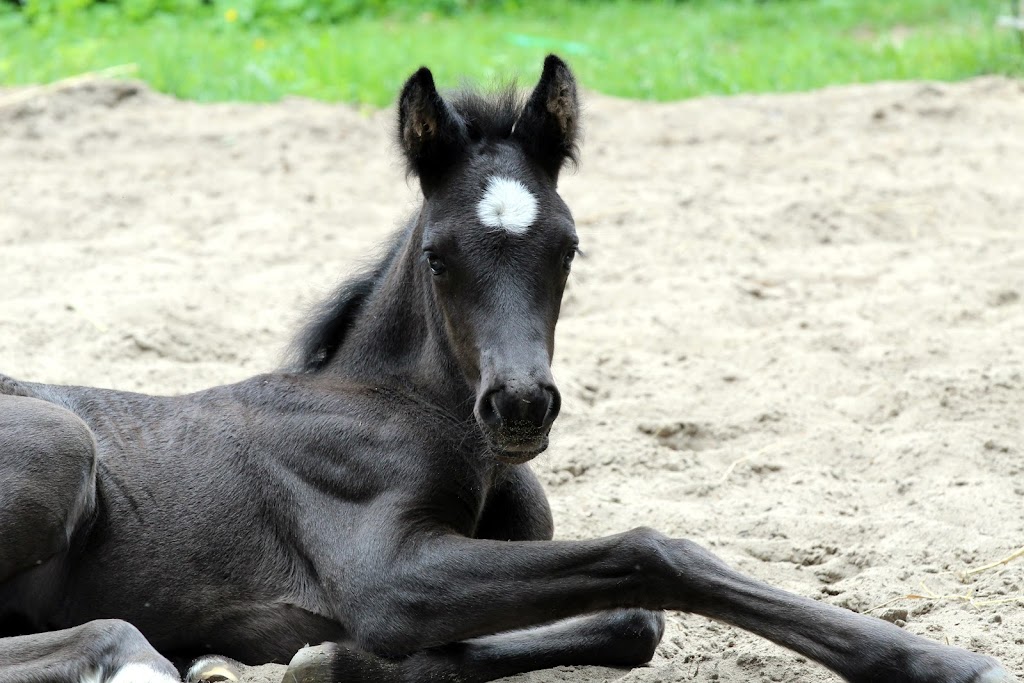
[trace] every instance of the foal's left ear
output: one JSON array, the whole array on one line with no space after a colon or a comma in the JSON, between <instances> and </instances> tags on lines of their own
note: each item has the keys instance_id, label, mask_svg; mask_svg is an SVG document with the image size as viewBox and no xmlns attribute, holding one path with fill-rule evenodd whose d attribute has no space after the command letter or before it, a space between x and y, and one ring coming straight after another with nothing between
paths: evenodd
<instances>
[{"instance_id":1,"label":"foal's left ear","mask_svg":"<svg viewBox=\"0 0 1024 683\"><path fill-rule=\"evenodd\" d=\"M555 55L549 55L545 60L540 79L528 100L515 128L514 136L555 180L566 161L573 163L577 162L580 112L576 81L567 64Z\"/></svg>"},{"instance_id":2,"label":"foal's left ear","mask_svg":"<svg viewBox=\"0 0 1024 683\"><path fill-rule=\"evenodd\" d=\"M398 107L399 121L399 141L411 171L419 176L424 192L429 190L467 149L468 139L465 124L438 92L429 68L422 67L408 79L400 95Z\"/></svg>"}]
</instances>

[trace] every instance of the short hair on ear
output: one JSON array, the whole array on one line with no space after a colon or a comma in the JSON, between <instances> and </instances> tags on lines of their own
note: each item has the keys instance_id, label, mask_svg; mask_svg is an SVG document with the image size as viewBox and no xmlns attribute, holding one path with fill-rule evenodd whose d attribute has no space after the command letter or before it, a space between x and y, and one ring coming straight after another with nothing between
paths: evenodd
<instances>
[{"instance_id":1,"label":"short hair on ear","mask_svg":"<svg viewBox=\"0 0 1024 683\"><path fill-rule=\"evenodd\" d=\"M400 94L398 108L398 138L409 171L418 176L425 192L467 151L468 143L465 124L458 114L437 90L430 70L422 66L407 80Z\"/></svg>"},{"instance_id":2,"label":"short hair on ear","mask_svg":"<svg viewBox=\"0 0 1024 683\"><path fill-rule=\"evenodd\" d=\"M567 64L558 57L552 54L545 59L540 79L530 96L516 125L514 135L527 152L556 180L561 168L568 162L574 164L578 161L578 147L580 135L580 105L575 78Z\"/></svg>"}]
</instances>

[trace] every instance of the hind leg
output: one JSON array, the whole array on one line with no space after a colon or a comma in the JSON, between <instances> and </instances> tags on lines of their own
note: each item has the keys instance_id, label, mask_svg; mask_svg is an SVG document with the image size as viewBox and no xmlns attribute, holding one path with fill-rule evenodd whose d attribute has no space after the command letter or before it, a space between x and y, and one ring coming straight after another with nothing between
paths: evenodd
<instances>
[{"instance_id":1,"label":"hind leg","mask_svg":"<svg viewBox=\"0 0 1024 683\"><path fill-rule=\"evenodd\" d=\"M0 639L0 683L178 683L180 680L174 667L154 649L135 627L121 620L97 620L69 629Z\"/></svg>"},{"instance_id":2,"label":"hind leg","mask_svg":"<svg viewBox=\"0 0 1024 683\"><path fill-rule=\"evenodd\" d=\"M45 570L71 547L75 533L89 521L96 507L96 456L94 439L88 427L75 414L54 404L23 396L0 395L0 631L10 631L3 622L13 613L28 616L29 624L47 622L46 585L52 576L41 576L36 571ZM159 654L135 627L122 620L99 620L62 630L0 638L0 683L175 683L180 680L171 663Z\"/></svg>"},{"instance_id":3,"label":"hind leg","mask_svg":"<svg viewBox=\"0 0 1024 683\"><path fill-rule=\"evenodd\" d=\"M95 508L95 444L89 428L73 413L56 405L32 398L0 395L0 537L0 584L19 573L40 565L68 548L75 530L86 521Z\"/></svg>"}]
</instances>

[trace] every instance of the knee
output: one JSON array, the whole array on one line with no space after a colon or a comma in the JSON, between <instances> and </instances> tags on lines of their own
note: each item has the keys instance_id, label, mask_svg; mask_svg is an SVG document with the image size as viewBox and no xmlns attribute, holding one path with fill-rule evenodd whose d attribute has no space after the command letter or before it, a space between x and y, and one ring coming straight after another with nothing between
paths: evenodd
<instances>
[{"instance_id":1,"label":"knee","mask_svg":"<svg viewBox=\"0 0 1024 683\"><path fill-rule=\"evenodd\" d=\"M78 487L95 476L95 441L91 430L78 416L66 409L39 399L24 397L0 397L0 463L8 471L26 478L41 479L51 484L55 477L61 485Z\"/></svg>"},{"instance_id":2,"label":"knee","mask_svg":"<svg viewBox=\"0 0 1024 683\"><path fill-rule=\"evenodd\" d=\"M631 559L634 572L643 578L639 605L646 607L668 608L686 611L697 611L700 607L700 600L715 594L716 588L722 577L732 573L728 566L719 558L691 540L671 538L655 530L644 528L637 528L624 534L626 553ZM687 591L679 591L681 586L687 586Z\"/></svg>"},{"instance_id":3,"label":"knee","mask_svg":"<svg viewBox=\"0 0 1024 683\"><path fill-rule=\"evenodd\" d=\"M0 468L7 474L0 497L12 502L31 501L58 517L62 527L69 516L82 516L88 513L94 501L96 469L96 444L90 428L78 417L67 409L38 399L23 397L0 397L0 446Z\"/></svg>"},{"instance_id":4,"label":"knee","mask_svg":"<svg viewBox=\"0 0 1024 683\"><path fill-rule=\"evenodd\" d=\"M633 570L649 580L676 575L676 561L673 551L674 540L659 531L645 527L639 527L622 534L625 548L625 555L632 564Z\"/></svg>"}]
</instances>

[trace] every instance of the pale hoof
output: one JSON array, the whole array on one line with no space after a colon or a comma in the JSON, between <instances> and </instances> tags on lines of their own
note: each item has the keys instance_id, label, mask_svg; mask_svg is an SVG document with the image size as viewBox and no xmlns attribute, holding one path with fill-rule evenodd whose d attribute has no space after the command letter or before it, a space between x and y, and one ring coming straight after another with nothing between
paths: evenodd
<instances>
[{"instance_id":1,"label":"pale hoof","mask_svg":"<svg viewBox=\"0 0 1024 683\"><path fill-rule=\"evenodd\" d=\"M332 663L337 647L334 643L326 643L316 646L308 646L298 651L291 660L281 683L332 683Z\"/></svg>"},{"instance_id":2,"label":"pale hoof","mask_svg":"<svg viewBox=\"0 0 1024 683\"><path fill-rule=\"evenodd\" d=\"M206 656L195 660L190 667L185 677L185 683L234 683L240 681L245 667L237 661L222 656Z\"/></svg>"}]
</instances>

